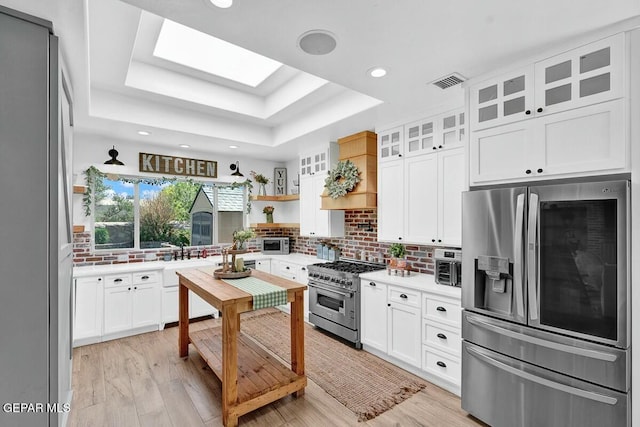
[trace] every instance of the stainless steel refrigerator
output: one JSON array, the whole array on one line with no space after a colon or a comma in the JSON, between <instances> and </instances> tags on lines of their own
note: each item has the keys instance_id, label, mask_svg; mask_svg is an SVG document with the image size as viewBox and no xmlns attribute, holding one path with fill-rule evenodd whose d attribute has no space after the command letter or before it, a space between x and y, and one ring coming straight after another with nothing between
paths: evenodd
<instances>
[{"instance_id":1,"label":"stainless steel refrigerator","mask_svg":"<svg viewBox=\"0 0 640 427\"><path fill-rule=\"evenodd\" d=\"M475 190L463 193L463 269L462 300L463 308L462 407L473 415L495 427L536 426L630 426L630 409L629 245L629 180L608 181Z\"/></svg>"},{"instance_id":2,"label":"stainless steel refrigerator","mask_svg":"<svg viewBox=\"0 0 640 427\"><path fill-rule=\"evenodd\" d=\"M0 426L59 426L66 420L71 393L71 290L72 250L69 195L70 180L66 173L70 165L68 139L63 139L59 103L58 45L49 22L0 6L0 317Z\"/></svg>"}]
</instances>

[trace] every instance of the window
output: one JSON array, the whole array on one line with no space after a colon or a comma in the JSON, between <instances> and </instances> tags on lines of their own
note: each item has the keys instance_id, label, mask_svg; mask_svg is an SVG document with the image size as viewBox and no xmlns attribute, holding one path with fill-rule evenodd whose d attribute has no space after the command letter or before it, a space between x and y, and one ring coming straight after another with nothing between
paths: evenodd
<instances>
[{"instance_id":1,"label":"window","mask_svg":"<svg viewBox=\"0 0 640 427\"><path fill-rule=\"evenodd\" d=\"M246 199L245 188L216 187L210 184L205 185L183 181L156 183L124 179L114 180L105 178L96 180L94 191L95 214L94 218L95 250L129 249L138 248L143 249L185 245L208 245L221 242L231 242L233 231L242 228L244 223L244 203Z\"/></svg>"}]
</instances>

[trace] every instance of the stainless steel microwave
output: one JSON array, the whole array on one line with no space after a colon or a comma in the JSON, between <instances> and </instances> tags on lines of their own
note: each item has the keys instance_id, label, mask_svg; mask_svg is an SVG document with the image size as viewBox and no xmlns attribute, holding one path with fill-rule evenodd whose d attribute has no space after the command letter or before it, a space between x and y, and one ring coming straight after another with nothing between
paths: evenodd
<instances>
[{"instance_id":1,"label":"stainless steel microwave","mask_svg":"<svg viewBox=\"0 0 640 427\"><path fill-rule=\"evenodd\" d=\"M261 252L264 254L289 254L290 250L289 245L289 237L263 237L261 243Z\"/></svg>"}]
</instances>

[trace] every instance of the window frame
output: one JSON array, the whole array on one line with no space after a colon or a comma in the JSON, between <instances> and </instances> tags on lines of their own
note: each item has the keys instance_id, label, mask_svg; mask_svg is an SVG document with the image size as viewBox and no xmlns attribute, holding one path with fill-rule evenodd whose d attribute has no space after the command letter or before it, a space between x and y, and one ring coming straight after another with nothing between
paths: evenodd
<instances>
[{"instance_id":1,"label":"window frame","mask_svg":"<svg viewBox=\"0 0 640 427\"><path fill-rule=\"evenodd\" d=\"M108 179L111 181L123 181L121 180L133 181L134 195L133 201L134 213L134 246L129 248L103 249L96 248L95 237L95 217L96 207L95 198L91 202L91 213L90 217L91 231L91 249L93 253L107 253L137 251L146 250L141 248L140 241L140 183L146 180L154 180L171 183L184 181L199 185L212 186L215 200L216 202L213 207L212 218L212 242L208 245L195 245L191 244L188 246L205 246L225 244L231 242L218 242L218 229L214 224L219 224L217 200L219 187L225 187L232 186L234 183L228 183L205 181L186 179L158 179L142 176L119 175L113 179L105 175L101 179ZM242 217L243 228L248 227L249 215L247 208L250 199L251 185L240 185L243 189L243 204ZM92 193L95 194L95 189L92 187Z\"/></svg>"}]
</instances>

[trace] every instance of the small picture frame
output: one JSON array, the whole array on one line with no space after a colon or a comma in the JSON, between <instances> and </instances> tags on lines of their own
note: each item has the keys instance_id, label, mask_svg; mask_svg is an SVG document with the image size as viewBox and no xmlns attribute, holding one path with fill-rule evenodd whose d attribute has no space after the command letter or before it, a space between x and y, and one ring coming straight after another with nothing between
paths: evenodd
<instances>
[{"instance_id":1,"label":"small picture frame","mask_svg":"<svg viewBox=\"0 0 640 427\"><path fill-rule=\"evenodd\" d=\"M287 168L274 168L274 196L283 196L287 194Z\"/></svg>"}]
</instances>

